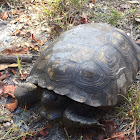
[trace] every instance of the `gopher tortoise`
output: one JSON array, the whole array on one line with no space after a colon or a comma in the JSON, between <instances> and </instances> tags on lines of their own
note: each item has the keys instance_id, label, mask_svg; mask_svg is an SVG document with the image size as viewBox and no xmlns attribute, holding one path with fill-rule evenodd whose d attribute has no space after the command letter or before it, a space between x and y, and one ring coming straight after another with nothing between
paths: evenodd
<instances>
[{"instance_id":1,"label":"gopher tortoise","mask_svg":"<svg viewBox=\"0 0 140 140\"><path fill-rule=\"evenodd\" d=\"M56 40L46 48L44 52L42 52L40 56L34 65L31 71L26 83L20 84L15 91L15 95L17 99L20 104L31 104L39 100L40 100L42 104L41 115L47 119L52 120L57 118L62 117L65 125L74 127L86 127L103 126L99 123L100 115L106 108L114 106L122 100L121 95L125 95L127 90L134 80L139 69L139 62L140 48L122 31L107 24L101 23L93 23L91 24L80 25L68 31L63 34Z\"/></svg>"}]
</instances>

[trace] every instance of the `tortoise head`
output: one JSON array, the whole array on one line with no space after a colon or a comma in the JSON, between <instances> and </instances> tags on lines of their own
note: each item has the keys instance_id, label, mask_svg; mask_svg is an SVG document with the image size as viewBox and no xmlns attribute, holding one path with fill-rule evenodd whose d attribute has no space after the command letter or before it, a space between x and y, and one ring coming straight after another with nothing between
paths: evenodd
<instances>
[{"instance_id":1,"label":"tortoise head","mask_svg":"<svg viewBox=\"0 0 140 140\"><path fill-rule=\"evenodd\" d=\"M47 119L50 120L54 120L60 118L62 118L64 110L68 107L71 102L71 101L68 97L55 94L54 92L46 89L44 89L41 100L42 106L41 111L40 109L40 113L42 117Z\"/></svg>"}]
</instances>

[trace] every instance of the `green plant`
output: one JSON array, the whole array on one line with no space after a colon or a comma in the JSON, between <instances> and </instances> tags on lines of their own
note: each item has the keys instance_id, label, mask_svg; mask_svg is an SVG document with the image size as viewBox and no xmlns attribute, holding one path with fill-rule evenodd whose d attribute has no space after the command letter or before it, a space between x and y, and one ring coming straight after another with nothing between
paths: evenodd
<instances>
[{"instance_id":1,"label":"green plant","mask_svg":"<svg viewBox=\"0 0 140 140\"><path fill-rule=\"evenodd\" d=\"M69 0L71 5L74 7L82 7L83 5L87 0Z\"/></svg>"},{"instance_id":2,"label":"green plant","mask_svg":"<svg viewBox=\"0 0 140 140\"><path fill-rule=\"evenodd\" d=\"M83 136L81 135L79 140L83 140Z\"/></svg>"},{"instance_id":3,"label":"green plant","mask_svg":"<svg viewBox=\"0 0 140 140\"><path fill-rule=\"evenodd\" d=\"M0 7L0 12L1 10L2 9L4 4L1 4Z\"/></svg>"},{"instance_id":4,"label":"green plant","mask_svg":"<svg viewBox=\"0 0 140 140\"><path fill-rule=\"evenodd\" d=\"M135 116L138 121L139 126L140 124L140 91L138 91L137 94L134 105L135 109L134 112L135 110L134 114L135 112Z\"/></svg>"},{"instance_id":5,"label":"green plant","mask_svg":"<svg viewBox=\"0 0 140 140\"><path fill-rule=\"evenodd\" d=\"M51 0L46 2L48 3L45 5L40 2L40 3L42 6L44 10L47 15L47 16L52 18L53 17L58 13L60 12L61 7L63 4L62 5L61 0Z\"/></svg>"},{"instance_id":6,"label":"green plant","mask_svg":"<svg viewBox=\"0 0 140 140\"><path fill-rule=\"evenodd\" d=\"M127 102L126 101L124 105L123 103L120 107L116 108L118 113L117 112L118 116L119 118L120 116L121 120L125 120L129 122L129 124L128 122L125 128L127 131L126 133L130 134L128 133L133 132L134 134L135 139L136 137L136 135L137 127L140 126L140 92L137 88L136 86L135 88L131 88L128 92L126 96L126 97L122 95L119 96L122 96Z\"/></svg>"},{"instance_id":7,"label":"green plant","mask_svg":"<svg viewBox=\"0 0 140 140\"><path fill-rule=\"evenodd\" d=\"M65 134L66 132L67 140L70 140L70 137L66 129L67 128L64 128Z\"/></svg>"},{"instance_id":8,"label":"green plant","mask_svg":"<svg viewBox=\"0 0 140 140\"><path fill-rule=\"evenodd\" d=\"M19 128L13 126L13 127L8 130L0 139L1 140L6 140L4 139L9 138L8 135L13 132L18 132L22 134L19 135L15 137L12 137L8 140L17 140L24 136L28 136L26 135L30 136L34 136L28 132L29 131L21 133L20 130Z\"/></svg>"},{"instance_id":9,"label":"green plant","mask_svg":"<svg viewBox=\"0 0 140 140\"><path fill-rule=\"evenodd\" d=\"M48 1L44 4L40 3L40 4L43 8L45 13L46 13L46 17L50 22L50 19L53 19L53 24L56 24L60 26L63 30L64 31L68 30L69 29L73 27L71 26L75 23L72 21L74 21L76 16L74 15L81 14L82 14L82 9L84 5L84 3L88 0L64 0L66 1L60 0L51 0L49 1ZM53 33L56 35L56 32Z\"/></svg>"},{"instance_id":10,"label":"green plant","mask_svg":"<svg viewBox=\"0 0 140 140\"><path fill-rule=\"evenodd\" d=\"M131 106L131 108L128 108L133 112L133 116L138 122L139 124L140 122L140 91L138 90L134 91L134 89L132 89L128 92L127 97L127 99L129 102Z\"/></svg>"},{"instance_id":11,"label":"green plant","mask_svg":"<svg viewBox=\"0 0 140 140\"><path fill-rule=\"evenodd\" d=\"M20 124L23 118L24 112L25 114L26 107L26 105L24 109L24 110L17 124L12 124L11 128L8 130L6 131L8 132L3 133L1 137L0 136L0 140L4 140L8 138L10 140L17 140L21 138L21 137L28 136L32 136L34 135L29 132L28 133L28 129L26 132L21 132L20 125ZM16 132L17 136L16 137L14 136ZM14 135L12 135L13 132ZM10 117L9 119L11 119ZM4 117L5 119L5 116Z\"/></svg>"},{"instance_id":12,"label":"green plant","mask_svg":"<svg viewBox=\"0 0 140 140\"><path fill-rule=\"evenodd\" d=\"M130 9L128 10L123 13L122 14L122 19L126 19L134 22L135 20L135 15L136 15L138 11L135 9Z\"/></svg>"},{"instance_id":13,"label":"green plant","mask_svg":"<svg viewBox=\"0 0 140 140\"><path fill-rule=\"evenodd\" d=\"M19 73L22 74L20 62L18 55L16 55L17 57L17 61Z\"/></svg>"},{"instance_id":14,"label":"green plant","mask_svg":"<svg viewBox=\"0 0 140 140\"><path fill-rule=\"evenodd\" d=\"M108 17L109 24L117 26L115 25L119 24L116 22L120 19L120 15L119 12L113 9L111 9L110 12L109 19Z\"/></svg>"}]
</instances>

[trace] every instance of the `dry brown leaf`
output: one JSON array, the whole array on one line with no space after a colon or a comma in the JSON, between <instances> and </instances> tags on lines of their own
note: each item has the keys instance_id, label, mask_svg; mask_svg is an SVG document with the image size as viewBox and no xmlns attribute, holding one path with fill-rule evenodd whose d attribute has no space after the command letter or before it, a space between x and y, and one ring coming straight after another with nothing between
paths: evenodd
<instances>
[{"instance_id":1,"label":"dry brown leaf","mask_svg":"<svg viewBox=\"0 0 140 140\"><path fill-rule=\"evenodd\" d=\"M16 74L16 71L14 69L10 69L13 74Z\"/></svg>"},{"instance_id":2,"label":"dry brown leaf","mask_svg":"<svg viewBox=\"0 0 140 140\"><path fill-rule=\"evenodd\" d=\"M30 26L31 24L32 26L32 23L30 19L31 19L31 17L26 15L27 14L19 14L19 16L13 21L16 22L21 23L25 23Z\"/></svg>"},{"instance_id":3,"label":"dry brown leaf","mask_svg":"<svg viewBox=\"0 0 140 140\"><path fill-rule=\"evenodd\" d=\"M9 67L17 67L19 65L16 63L12 63L14 64L10 64Z\"/></svg>"},{"instance_id":4,"label":"dry brown leaf","mask_svg":"<svg viewBox=\"0 0 140 140\"><path fill-rule=\"evenodd\" d=\"M15 29L17 30L11 33L12 36L21 35L21 30L17 29Z\"/></svg>"},{"instance_id":5,"label":"dry brown leaf","mask_svg":"<svg viewBox=\"0 0 140 140\"><path fill-rule=\"evenodd\" d=\"M0 75L0 81L4 80L5 79L9 76L11 75L7 74L7 76L5 73L4 75Z\"/></svg>"},{"instance_id":6,"label":"dry brown leaf","mask_svg":"<svg viewBox=\"0 0 140 140\"><path fill-rule=\"evenodd\" d=\"M17 100L15 99L14 98L14 102L13 102L6 104L6 108L11 112L12 112L17 108L18 104Z\"/></svg>"},{"instance_id":7,"label":"dry brown leaf","mask_svg":"<svg viewBox=\"0 0 140 140\"><path fill-rule=\"evenodd\" d=\"M26 14L20 14L18 18L15 20L20 23L21 22L27 22L28 19Z\"/></svg>"},{"instance_id":8,"label":"dry brown leaf","mask_svg":"<svg viewBox=\"0 0 140 140\"><path fill-rule=\"evenodd\" d=\"M28 74L27 73L23 73L19 75L22 76L20 78L21 80L25 80L27 78Z\"/></svg>"},{"instance_id":9,"label":"dry brown leaf","mask_svg":"<svg viewBox=\"0 0 140 140\"><path fill-rule=\"evenodd\" d=\"M53 124L50 124L45 127L48 128L48 129L53 127Z\"/></svg>"},{"instance_id":10,"label":"dry brown leaf","mask_svg":"<svg viewBox=\"0 0 140 140\"><path fill-rule=\"evenodd\" d=\"M33 33L32 35L32 41L36 43L39 43L40 45L41 41L37 39L34 35Z\"/></svg>"},{"instance_id":11,"label":"dry brown leaf","mask_svg":"<svg viewBox=\"0 0 140 140\"><path fill-rule=\"evenodd\" d=\"M115 133L116 131L117 126L116 125L113 120L103 120L105 121L100 121L101 124L103 124L107 135L109 136L111 134Z\"/></svg>"},{"instance_id":12,"label":"dry brown leaf","mask_svg":"<svg viewBox=\"0 0 140 140\"><path fill-rule=\"evenodd\" d=\"M41 40L40 46L41 45L42 46L48 41L47 37L45 40Z\"/></svg>"},{"instance_id":13,"label":"dry brown leaf","mask_svg":"<svg viewBox=\"0 0 140 140\"><path fill-rule=\"evenodd\" d=\"M111 138L123 139L125 136L122 132L116 132L118 133L113 133L111 136Z\"/></svg>"},{"instance_id":14,"label":"dry brown leaf","mask_svg":"<svg viewBox=\"0 0 140 140\"><path fill-rule=\"evenodd\" d=\"M83 11L82 15L82 19L81 18L80 23L82 21L82 24L87 24L87 16Z\"/></svg>"},{"instance_id":15,"label":"dry brown leaf","mask_svg":"<svg viewBox=\"0 0 140 140\"><path fill-rule=\"evenodd\" d=\"M92 0L92 3L96 3L96 0Z\"/></svg>"},{"instance_id":16,"label":"dry brown leaf","mask_svg":"<svg viewBox=\"0 0 140 140\"><path fill-rule=\"evenodd\" d=\"M8 12L2 12L0 13L0 17L2 20L6 20L8 17Z\"/></svg>"},{"instance_id":17,"label":"dry brown leaf","mask_svg":"<svg viewBox=\"0 0 140 140\"><path fill-rule=\"evenodd\" d=\"M38 39L33 35L35 34L32 34L32 41L33 41L37 43Z\"/></svg>"},{"instance_id":18,"label":"dry brown leaf","mask_svg":"<svg viewBox=\"0 0 140 140\"><path fill-rule=\"evenodd\" d=\"M12 15L19 14L21 12L18 10L13 9L11 13Z\"/></svg>"},{"instance_id":19,"label":"dry brown leaf","mask_svg":"<svg viewBox=\"0 0 140 140\"><path fill-rule=\"evenodd\" d=\"M0 70L3 70L9 67L7 66L10 64L0 64Z\"/></svg>"},{"instance_id":20,"label":"dry brown leaf","mask_svg":"<svg viewBox=\"0 0 140 140\"><path fill-rule=\"evenodd\" d=\"M18 67L18 64L16 63L12 63L14 64L0 64L0 70L3 70L9 67Z\"/></svg>"},{"instance_id":21,"label":"dry brown leaf","mask_svg":"<svg viewBox=\"0 0 140 140\"><path fill-rule=\"evenodd\" d=\"M35 45L33 49L32 47L31 50L38 51L39 50L39 46L37 45Z\"/></svg>"},{"instance_id":22,"label":"dry brown leaf","mask_svg":"<svg viewBox=\"0 0 140 140\"><path fill-rule=\"evenodd\" d=\"M34 47L33 43L29 43L30 49L31 51Z\"/></svg>"},{"instance_id":23,"label":"dry brown leaf","mask_svg":"<svg viewBox=\"0 0 140 140\"><path fill-rule=\"evenodd\" d=\"M44 129L39 131L40 135L45 136L47 136L49 133L48 128L44 128Z\"/></svg>"},{"instance_id":24,"label":"dry brown leaf","mask_svg":"<svg viewBox=\"0 0 140 140\"><path fill-rule=\"evenodd\" d=\"M140 43L140 39L135 42L138 44Z\"/></svg>"},{"instance_id":25,"label":"dry brown leaf","mask_svg":"<svg viewBox=\"0 0 140 140\"><path fill-rule=\"evenodd\" d=\"M32 24L32 21L31 20L27 20L26 24L29 26L33 25Z\"/></svg>"},{"instance_id":26,"label":"dry brown leaf","mask_svg":"<svg viewBox=\"0 0 140 140\"><path fill-rule=\"evenodd\" d=\"M90 0L90 2L95 3L96 3L96 0Z\"/></svg>"},{"instance_id":27,"label":"dry brown leaf","mask_svg":"<svg viewBox=\"0 0 140 140\"><path fill-rule=\"evenodd\" d=\"M11 55L24 54L28 54L29 53L29 49L30 48L26 47L22 46L24 47L20 46L21 47L15 46L13 46L9 48L2 51L3 55L5 52L7 55Z\"/></svg>"},{"instance_id":28,"label":"dry brown leaf","mask_svg":"<svg viewBox=\"0 0 140 140\"><path fill-rule=\"evenodd\" d=\"M5 96L6 97L10 96L14 98L15 98L14 94L16 86L10 85L5 85L3 88L3 92Z\"/></svg>"}]
</instances>

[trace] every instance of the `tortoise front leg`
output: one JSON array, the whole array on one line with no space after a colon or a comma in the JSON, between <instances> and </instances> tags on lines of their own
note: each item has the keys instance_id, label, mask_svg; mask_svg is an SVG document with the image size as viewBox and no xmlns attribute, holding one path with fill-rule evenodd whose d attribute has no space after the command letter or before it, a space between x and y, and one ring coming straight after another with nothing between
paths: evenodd
<instances>
[{"instance_id":1,"label":"tortoise front leg","mask_svg":"<svg viewBox=\"0 0 140 140\"><path fill-rule=\"evenodd\" d=\"M69 97L59 95L50 90L44 89L41 99L42 107L40 113L42 117L47 119L50 120L54 120L60 118L62 118L64 110L66 109L71 102L71 99L67 98Z\"/></svg>"},{"instance_id":2,"label":"tortoise front leg","mask_svg":"<svg viewBox=\"0 0 140 140\"><path fill-rule=\"evenodd\" d=\"M63 121L65 126L69 127L82 128L100 127L104 126L103 125L99 123L100 116L98 116L98 113L97 108L91 107L88 106L80 103L75 103L73 104L66 109L63 115Z\"/></svg>"}]
</instances>

